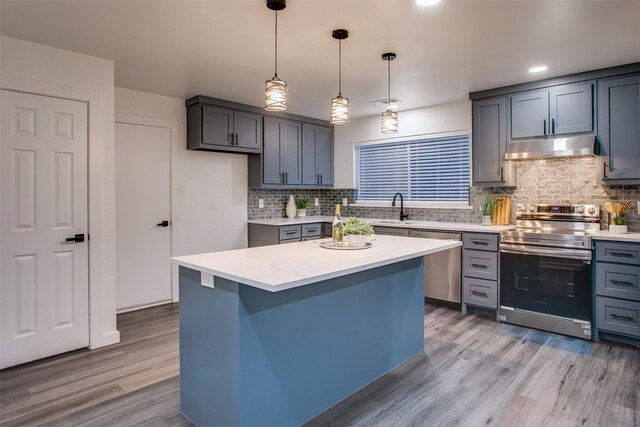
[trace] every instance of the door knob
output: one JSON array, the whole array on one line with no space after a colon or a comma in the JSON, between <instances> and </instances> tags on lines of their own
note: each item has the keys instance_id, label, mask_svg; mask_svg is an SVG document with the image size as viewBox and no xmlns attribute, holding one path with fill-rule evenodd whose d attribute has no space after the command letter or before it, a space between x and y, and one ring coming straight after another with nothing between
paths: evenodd
<instances>
[{"instance_id":1,"label":"door knob","mask_svg":"<svg viewBox=\"0 0 640 427\"><path fill-rule=\"evenodd\" d=\"M66 237L65 242L70 243L77 243L84 242L84 234L75 234L75 236L73 237L67 238Z\"/></svg>"},{"instance_id":2,"label":"door knob","mask_svg":"<svg viewBox=\"0 0 640 427\"><path fill-rule=\"evenodd\" d=\"M165 220L161 222L156 225L156 226L161 227L168 227L170 224L171 223L167 220Z\"/></svg>"}]
</instances>

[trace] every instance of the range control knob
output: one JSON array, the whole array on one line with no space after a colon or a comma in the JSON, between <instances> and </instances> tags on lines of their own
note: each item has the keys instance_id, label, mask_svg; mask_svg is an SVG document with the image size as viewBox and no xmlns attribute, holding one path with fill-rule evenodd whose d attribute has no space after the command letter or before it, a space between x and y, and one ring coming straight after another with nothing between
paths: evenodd
<instances>
[{"instance_id":1,"label":"range control knob","mask_svg":"<svg viewBox=\"0 0 640 427\"><path fill-rule=\"evenodd\" d=\"M522 212L526 210L526 206L521 204L517 204L517 211L518 211Z\"/></svg>"},{"instance_id":2,"label":"range control knob","mask_svg":"<svg viewBox=\"0 0 640 427\"><path fill-rule=\"evenodd\" d=\"M584 207L582 206L580 206L576 208L576 212L581 214L584 213Z\"/></svg>"},{"instance_id":3,"label":"range control knob","mask_svg":"<svg viewBox=\"0 0 640 427\"><path fill-rule=\"evenodd\" d=\"M536 208L536 206L534 205L530 205L528 208L530 212L535 212Z\"/></svg>"},{"instance_id":4,"label":"range control knob","mask_svg":"<svg viewBox=\"0 0 640 427\"><path fill-rule=\"evenodd\" d=\"M588 209L588 214L593 215L597 212L596 211L595 207L591 207L589 208Z\"/></svg>"}]
</instances>

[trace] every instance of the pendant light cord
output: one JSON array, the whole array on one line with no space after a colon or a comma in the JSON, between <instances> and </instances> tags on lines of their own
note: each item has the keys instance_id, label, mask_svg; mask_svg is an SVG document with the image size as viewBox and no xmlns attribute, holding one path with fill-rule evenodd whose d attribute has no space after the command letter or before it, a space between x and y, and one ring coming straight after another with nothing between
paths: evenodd
<instances>
[{"instance_id":1,"label":"pendant light cord","mask_svg":"<svg viewBox=\"0 0 640 427\"><path fill-rule=\"evenodd\" d=\"M342 41L340 38L339 43L339 92L338 96L341 96L341 45Z\"/></svg>"},{"instance_id":2,"label":"pendant light cord","mask_svg":"<svg viewBox=\"0 0 640 427\"><path fill-rule=\"evenodd\" d=\"M390 109L390 72L390 60L387 60L388 64L388 109Z\"/></svg>"},{"instance_id":3,"label":"pendant light cord","mask_svg":"<svg viewBox=\"0 0 640 427\"><path fill-rule=\"evenodd\" d=\"M278 56L278 12L276 9L275 14L275 73L274 77L277 77Z\"/></svg>"}]
</instances>

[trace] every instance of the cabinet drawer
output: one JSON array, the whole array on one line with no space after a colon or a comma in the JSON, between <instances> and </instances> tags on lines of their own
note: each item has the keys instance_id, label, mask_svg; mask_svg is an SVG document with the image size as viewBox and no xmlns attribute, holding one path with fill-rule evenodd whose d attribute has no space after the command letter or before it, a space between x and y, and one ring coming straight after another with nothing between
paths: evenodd
<instances>
[{"instance_id":1,"label":"cabinet drawer","mask_svg":"<svg viewBox=\"0 0 640 427\"><path fill-rule=\"evenodd\" d=\"M496 235L480 233L463 233L463 247L466 249L482 250L487 251L492 251L496 252L498 249L498 236Z\"/></svg>"},{"instance_id":2,"label":"cabinet drawer","mask_svg":"<svg viewBox=\"0 0 640 427\"><path fill-rule=\"evenodd\" d=\"M332 237L332 224L324 223L322 225L322 233L323 237Z\"/></svg>"},{"instance_id":3,"label":"cabinet drawer","mask_svg":"<svg viewBox=\"0 0 640 427\"><path fill-rule=\"evenodd\" d=\"M408 229L392 227L384 227L374 226L375 234L382 235L388 235L408 237L409 233Z\"/></svg>"},{"instance_id":4,"label":"cabinet drawer","mask_svg":"<svg viewBox=\"0 0 640 427\"><path fill-rule=\"evenodd\" d=\"M315 224L304 224L301 226L302 232L302 237L316 236L317 237L321 235L321 224L317 223Z\"/></svg>"},{"instance_id":5,"label":"cabinet drawer","mask_svg":"<svg viewBox=\"0 0 640 427\"><path fill-rule=\"evenodd\" d=\"M608 242L596 242L596 261L603 261L627 264L633 264L637 265L640 264L640 244Z\"/></svg>"},{"instance_id":6,"label":"cabinet drawer","mask_svg":"<svg viewBox=\"0 0 640 427\"><path fill-rule=\"evenodd\" d=\"M603 297L597 297L596 301L597 319L597 328L603 330L621 333L633 336L640 337L640 325L639 321L640 309L640 302L636 302L620 300Z\"/></svg>"},{"instance_id":7,"label":"cabinet drawer","mask_svg":"<svg viewBox=\"0 0 640 427\"><path fill-rule=\"evenodd\" d=\"M471 277L489 280L497 280L498 260L497 258L498 254L494 252L486 252L474 250L463 250L463 275L467 277Z\"/></svg>"},{"instance_id":8,"label":"cabinet drawer","mask_svg":"<svg viewBox=\"0 0 640 427\"><path fill-rule=\"evenodd\" d=\"M493 309L497 309L497 282L479 279L465 277L463 280L463 300L464 304L479 306Z\"/></svg>"},{"instance_id":9,"label":"cabinet drawer","mask_svg":"<svg viewBox=\"0 0 640 427\"><path fill-rule=\"evenodd\" d=\"M295 239L299 239L301 236L301 228L300 224L295 226L289 226L279 227L279 240Z\"/></svg>"},{"instance_id":10,"label":"cabinet drawer","mask_svg":"<svg viewBox=\"0 0 640 427\"><path fill-rule=\"evenodd\" d=\"M598 295L620 298L637 301L640 301L640 266L613 264L598 262L596 264L596 291Z\"/></svg>"}]
</instances>

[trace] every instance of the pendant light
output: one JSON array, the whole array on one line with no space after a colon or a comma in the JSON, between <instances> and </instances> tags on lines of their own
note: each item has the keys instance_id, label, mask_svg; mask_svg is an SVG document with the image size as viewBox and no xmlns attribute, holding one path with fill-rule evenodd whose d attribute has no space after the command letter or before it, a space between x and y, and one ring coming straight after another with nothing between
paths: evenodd
<instances>
[{"instance_id":1,"label":"pendant light","mask_svg":"<svg viewBox=\"0 0 640 427\"><path fill-rule=\"evenodd\" d=\"M397 133L398 129L398 113L391 110L390 83L390 62L397 58L395 53L385 53L381 56L383 60L387 61L388 65L388 92L387 107L386 111L382 113L381 118L381 123L382 133L387 134Z\"/></svg>"},{"instance_id":2,"label":"pendant light","mask_svg":"<svg viewBox=\"0 0 640 427\"><path fill-rule=\"evenodd\" d=\"M275 11L275 68L274 77L266 81L265 96L265 110L270 111L283 111L287 110L287 83L279 78L277 73L278 47L278 29L277 12L286 9L286 0L267 0L267 5L268 9Z\"/></svg>"},{"instance_id":3,"label":"pendant light","mask_svg":"<svg viewBox=\"0 0 640 427\"><path fill-rule=\"evenodd\" d=\"M342 40L347 39L349 35L348 31L344 29L337 29L332 32L332 38L339 40L339 95L331 100L331 105L330 122L333 124L345 124L349 122L349 99L342 96L341 91L341 55L342 57L341 46Z\"/></svg>"}]
</instances>

